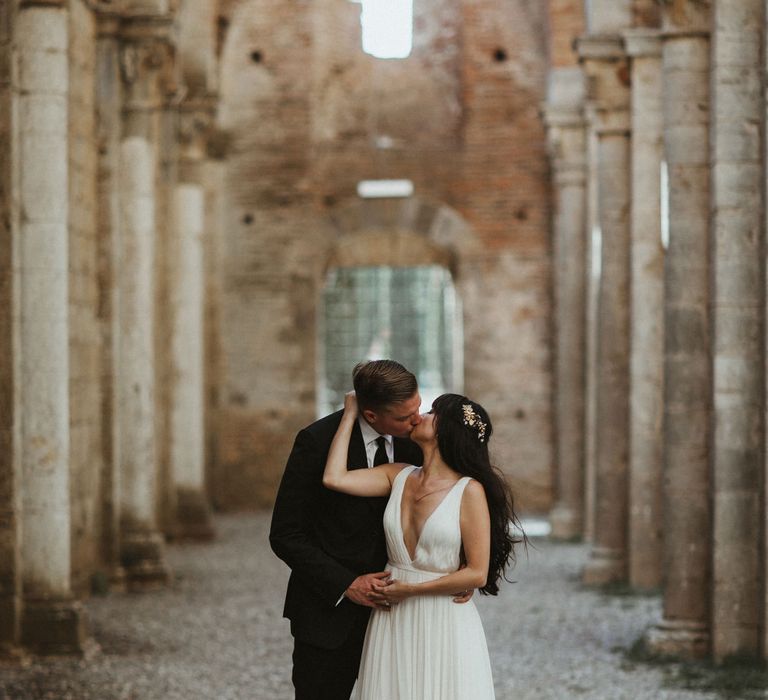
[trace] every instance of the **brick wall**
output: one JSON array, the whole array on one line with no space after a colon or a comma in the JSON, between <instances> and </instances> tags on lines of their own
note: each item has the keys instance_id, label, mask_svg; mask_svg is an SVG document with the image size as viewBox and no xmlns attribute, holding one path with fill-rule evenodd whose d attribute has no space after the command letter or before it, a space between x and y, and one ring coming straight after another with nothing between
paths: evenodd
<instances>
[{"instance_id":1,"label":"brick wall","mask_svg":"<svg viewBox=\"0 0 768 700\"><path fill-rule=\"evenodd\" d=\"M378 60L361 52L358 4L337 0L315 6L248 0L232 15L222 62L222 126L229 135L226 242L223 248L222 367L220 462L214 478L217 503L226 507L270 503L295 431L314 417L317 300L338 231L332 224L362 178L410 178L419 196L457 210L474 232L476 250L460 261L461 289L465 289L466 391L488 407L497 427L496 457L519 486L521 503L527 510L545 510L550 501L549 274L548 199L544 138L538 111L544 96L546 8L534 0L488 1L425 0L416 4L413 54L404 60Z\"/></svg>"},{"instance_id":2,"label":"brick wall","mask_svg":"<svg viewBox=\"0 0 768 700\"><path fill-rule=\"evenodd\" d=\"M573 46L574 40L585 33L584 0L549 0L549 26L548 30L550 61L551 68L561 68L576 65L578 61Z\"/></svg>"}]
</instances>

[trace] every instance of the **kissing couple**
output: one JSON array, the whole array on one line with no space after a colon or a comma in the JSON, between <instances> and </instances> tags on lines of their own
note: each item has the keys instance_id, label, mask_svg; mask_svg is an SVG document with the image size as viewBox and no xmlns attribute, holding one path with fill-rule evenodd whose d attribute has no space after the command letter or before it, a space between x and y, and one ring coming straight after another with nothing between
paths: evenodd
<instances>
[{"instance_id":1,"label":"kissing couple","mask_svg":"<svg viewBox=\"0 0 768 700\"><path fill-rule=\"evenodd\" d=\"M509 528L518 524L511 493L501 473L490 463L488 445L493 429L486 409L463 395L445 394L436 399L428 413L419 413L421 401L415 376L396 361L379 360L358 364L353 371L353 391L346 394L344 409L319 420L298 433L279 488L272 519L270 541L273 550L291 569L284 610L294 638L292 677L296 700L423 700L491 700L495 695L485 635L472 598L475 589L494 596L520 540Z\"/></svg>"}]
</instances>

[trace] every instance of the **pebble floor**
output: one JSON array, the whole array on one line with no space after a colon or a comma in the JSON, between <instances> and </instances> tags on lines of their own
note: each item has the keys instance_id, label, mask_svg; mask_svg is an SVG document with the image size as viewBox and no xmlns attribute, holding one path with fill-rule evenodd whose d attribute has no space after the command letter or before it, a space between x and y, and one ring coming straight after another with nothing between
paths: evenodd
<instances>
[{"instance_id":1,"label":"pebble floor","mask_svg":"<svg viewBox=\"0 0 768 700\"><path fill-rule=\"evenodd\" d=\"M290 681L291 640L287 623L281 616L283 595L289 570L272 554L267 541L269 518L265 513L217 516L217 540L211 544L172 545L167 554L176 577L170 589L142 594L115 594L90 599L87 604L92 632L102 651L89 661L61 660L35 662L25 668L0 667L0 698L18 700L206 700L288 700L293 697ZM582 588L577 579L588 553L584 545L554 543L537 538L527 555L523 552L514 573L515 585L506 584L498 597L475 596L487 633L498 700L600 699L675 700L721 696L669 686L669 668L631 661L624 653L659 614L658 597L607 595Z\"/></svg>"}]
</instances>

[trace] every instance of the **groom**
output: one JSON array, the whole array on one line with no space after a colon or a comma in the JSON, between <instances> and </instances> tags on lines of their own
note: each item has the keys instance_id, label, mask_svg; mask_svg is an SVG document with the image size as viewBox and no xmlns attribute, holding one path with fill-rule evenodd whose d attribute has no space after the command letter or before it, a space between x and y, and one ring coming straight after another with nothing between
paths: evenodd
<instances>
[{"instance_id":1,"label":"groom","mask_svg":"<svg viewBox=\"0 0 768 700\"><path fill-rule=\"evenodd\" d=\"M340 410L299 431L284 472L274 508L270 534L271 548L291 569L283 616L290 619L294 645L292 678L298 700L348 700L357 675L370 609L381 605L373 585L388 577L383 570L387 560L382 520L387 498L360 498L324 489L321 479L330 445L344 412ZM349 445L347 464L349 468L364 468L395 461L422 465L421 448L407 439L413 427L420 422L419 408L421 402L415 376L396 361L378 360L357 365L353 371L353 383L360 411Z\"/></svg>"}]
</instances>

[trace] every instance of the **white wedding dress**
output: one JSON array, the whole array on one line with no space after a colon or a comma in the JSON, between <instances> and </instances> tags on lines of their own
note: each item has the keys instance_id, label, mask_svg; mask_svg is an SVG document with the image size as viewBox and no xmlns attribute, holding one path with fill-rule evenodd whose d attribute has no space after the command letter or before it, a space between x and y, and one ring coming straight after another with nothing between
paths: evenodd
<instances>
[{"instance_id":1,"label":"white wedding dress","mask_svg":"<svg viewBox=\"0 0 768 700\"><path fill-rule=\"evenodd\" d=\"M485 635L473 599L464 604L454 603L450 595L413 596L385 611L373 610L367 630L360 669L351 700L494 700L494 689ZM455 484L425 522L415 552L415 559L411 560L404 541L401 520L401 501L406 479L417 467L404 468L395 478L384 516L384 525L389 562L387 568L395 579L407 582L421 582L435 579L458 570L460 563L460 508L463 492L470 477L463 477Z\"/></svg>"}]
</instances>

